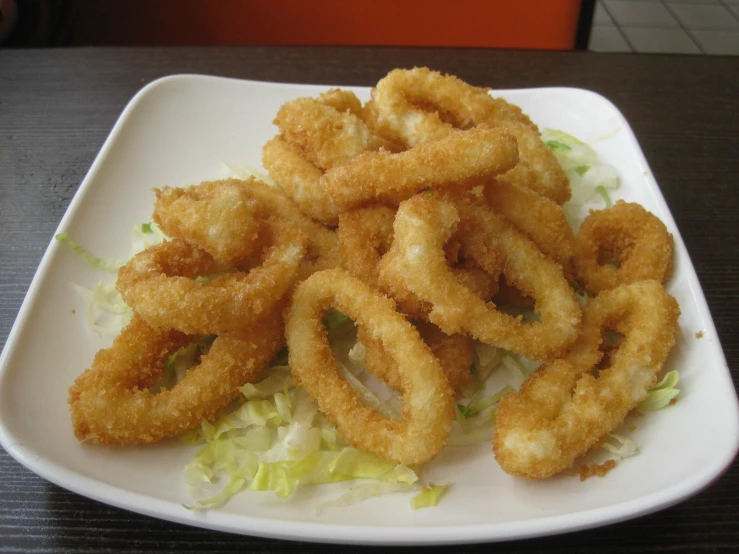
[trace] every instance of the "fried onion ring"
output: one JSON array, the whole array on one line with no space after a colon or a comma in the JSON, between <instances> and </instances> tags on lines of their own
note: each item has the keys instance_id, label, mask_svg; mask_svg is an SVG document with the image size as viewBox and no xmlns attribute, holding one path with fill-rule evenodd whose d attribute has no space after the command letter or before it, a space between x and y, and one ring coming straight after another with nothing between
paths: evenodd
<instances>
[{"instance_id":1,"label":"fried onion ring","mask_svg":"<svg viewBox=\"0 0 739 554\"><path fill-rule=\"evenodd\" d=\"M670 350L675 343L679 310L677 303L656 280L648 280L620 286L600 294L589 302L583 310L583 332L568 356L536 371L523 385L520 390L506 395L498 405L493 447L496 459L507 473L531 479L545 478L571 467L577 458L586 452L617 427L626 416L645 396L654 383ZM610 367L594 369L604 355L599 349L604 331L615 331L623 335L623 340L612 355Z\"/></svg>"},{"instance_id":2,"label":"fried onion ring","mask_svg":"<svg viewBox=\"0 0 739 554\"><path fill-rule=\"evenodd\" d=\"M297 278L300 265L306 250L306 239L299 230L284 222L269 220L265 225L274 232L273 245L266 250L262 265L247 272L240 271L224 273L226 269L203 250L177 239L152 246L136 255L119 270L117 287L123 298L150 325L162 329L173 329L190 334L215 334L244 328L271 310L288 292ZM196 280L200 276L219 275L206 283Z\"/></svg>"},{"instance_id":3,"label":"fried onion ring","mask_svg":"<svg viewBox=\"0 0 739 554\"><path fill-rule=\"evenodd\" d=\"M575 265L577 273L585 288L589 293L594 294L625 284L647 279L654 279L664 283L669 278L672 269L673 245L672 237L661 220L638 204L618 201L610 208L591 212L584 220L575 238ZM604 261L604 253L607 257Z\"/></svg>"},{"instance_id":4,"label":"fried onion ring","mask_svg":"<svg viewBox=\"0 0 739 554\"><path fill-rule=\"evenodd\" d=\"M371 203L384 203L395 206L401 201L428 187L461 189L470 188L512 168L519 161L515 139L505 132L495 129L477 127L466 131L453 131L442 139L421 144L407 151L395 154L387 151L362 153L345 165L328 170L319 181L319 185L331 198L336 206L344 212Z\"/></svg>"},{"instance_id":5,"label":"fried onion ring","mask_svg":"<svg viewBox=\"0 0 739 554\"><path fill-rule=\"evenodd\" d=\"M430 140L437 140L446 136L455 129L469 129L483 123L494 124L510 120L523 123L536 131L536 127L520 108L500 98L493 98L486 89L475 87L453 76L442 74L424 67L407 70L395 69L378 82L372 93L371 107L365 113L379 133L395 141L403 143L409 148Z\"/></svg>"},{"instance_id":6,"label":"fried onion ring","mask_svg":"<svg viewBox=\"0 0 739 554\"><path fill-rule=\"evenodd\" d=\"M541 360L554 359L562 354L576 339L579 331L581 314L573 293L563 276L562 268L544 255L522 234L483 205L478 204L468 196L456 198L454 202L439 195L420 194L402 203L396 216L394 227L395 237L393 245L380 264L380 282L390 279L402 283L412 292L433 306L428 319L448 334L468 333L478 340ZM527 324L498 310L492 302L485 302L459 283L449 270L443 247L458 227L462 227L463 246L470 257L490 274L500 266L507 282L534 300L539 321Z\"/></svg>"},{"instance_id":7,"label":"fried onion ring","mask_svg":"<svg viewBox=\"0 0 739 554\"><path fill-rule=\"evenodd\" d=\"M217 260L229 263L233 263L246 258L254 251L262 224L262 215L258 201L246 195L244 188L231 181L217 181L204 183L186 188L171 188L155 189L156 203L152 218L166 234L174 238L178 238L195 245L209 253Z\"/></svg>"},{"instance_id":8,"label":"fried onion ring","mask_svg":"<svg viewBox=\"0 0 739 554\"><path fill-rule=\"evenodd\" d=\"M239 387L255 379L274 357L284 343L282 332L282 319L279 311L265 318L248 330L229 333L218 336L196 366L188 371L182 380L171 389L153 393L147 389L164 373L167 358L180 348L188 344L194 338L176 331L155 329L136 314L111 347L98 351L90 368L79 376L69 391L69 402L75 437L98 444L144 444L179 435L197 426L204 420L210 420L239 393Z\"/></svg>"},{"instance_id":9,"label":"fried onion ring","mask_svg":"<svg viewBox=\"0 0 739 554\"><path fill-rule=\"evenodd\" d=\"M394 302L343 270L327 270L312 275L297 287L287 316L286 329L290 365L294 378L317 402L320 410L331 420L341 434L354 446L374 453L394 463L419 464L432 459L447 442L454 417L454 400L452 390L439 363L413 326L395 311ZM322 321L323 315L331 306L339 309L378 339L389 354L397 361L403 401L403 419L388 419L364 405L356 391L339 376Z\"/></svg>"}]
</instances>

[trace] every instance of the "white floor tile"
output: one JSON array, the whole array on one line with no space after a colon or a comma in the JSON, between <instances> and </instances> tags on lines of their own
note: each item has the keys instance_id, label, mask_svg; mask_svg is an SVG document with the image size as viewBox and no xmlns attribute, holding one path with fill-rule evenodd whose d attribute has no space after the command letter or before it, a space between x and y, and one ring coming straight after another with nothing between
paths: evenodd
<instances>
[{"instance_id":1,"label":"white floor tile","mask_svg":"<svg viewBox=\"0 0 739 554\"><path fill-rule=\"evenodd\" d=\"M630 0L603 0L606 8L617 24L622 25L641 25L655 27L679 27L678 23L665 6L660 3L634 1Z\"/></svg>"},{"instance_id":2,"label":"white floor tile","mask_svg":"<svg viewBox=\"0 0 739 554\"><path fill-rule=\"evenodd\" d=\"M599 52L631 52L632 50L619 30L614 26L594 26L591 31L589 46L589 50Z\"/></svg>"},{"instance_id":3,"label":"white floor tile","mask_svg":"<svg viewBox=\"0 0 739 554\"><path fill-rule=\"evenodd\" d=\"M713 6L689 4L676 4L670 4L670 8L681 23L688 29L735 30L739 30L739 23L727 9L720 5Z\"/></svg>"},{"instance_id":4,"label":"white floor tile","mask_svg":"<svg viewBox=\"0 0 739 554\"><path fill-rule=\"evenodd\" d=\"M739 32L721 31L698 31L691 31L691 33L706 54L731 55L739 55Z\"/></svg>"},{"instance_id":5,"label":"white floor tile","mask_svg":"<svg viewBox=\"0 0 739 554\"><path fill-rule=\"evenodd\" d=\"M701 54L700 50L686 32L681 29L647 28L638 27L622 28L623 32L626 36L636 52L651 53L692 53Z\"/></svg>"},{"instance_id":6,"label":"white floor tile","mask_svg":"<svg viewBox=\"0 0 739 554\"><path fill-rule=\"evenodd\" d=\"M603 7L602 2L597 2L593 18L593 25L612 25L613 23L611 18Z\"/></svg>"}]
</instances>

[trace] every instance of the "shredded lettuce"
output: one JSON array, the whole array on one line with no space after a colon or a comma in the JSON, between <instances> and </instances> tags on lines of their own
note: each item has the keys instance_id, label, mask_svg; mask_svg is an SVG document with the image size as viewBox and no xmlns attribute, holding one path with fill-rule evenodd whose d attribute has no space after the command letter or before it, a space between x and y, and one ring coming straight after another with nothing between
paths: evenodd
<instances>
[{"instance_id":1,"label":"shredded lettuce","mask_svg":"<svg viewBox=\"0 0 739 554\"><path fill-rule=\"evenodd\" d=\"M74 252L80 256L92 266L95 268L100 270L115 273L123 264L123 262L119 260L109 259L103 259L92 254L86 249L70 237L66 232L56 234L54 239L65 244Z\"/></svg>"},{"instance_id":2,"label":"shredded lettuce","mask_svg":"<svg viewBox=\"0 0 739 554\"><path fill-rule=\"evenodd\" d=\"M679 380L679 374L675 369L665 374L662 380L651 388L648 392L646 397L636 408L644 411L654 411L662 409L671 404L675 398L679 395L680 389L675 388Z\"/></svg>"},{"instance_id":3,"label":"shredded lettuce","mask_svg":"<svg viewBox=\"0 0 739 554\"><path fill-rule=\"evenodd\" d=\"M346 492L334 499L323 503L317 506L315 511L316 515L320 515L325 509L330 508L344 507L355 504L368 499L395 493L412 491L416 489L414 485L402 482L372 482L368 483L363 483L352 487Z\"/></svg>"},{"instance_id":4,"label":"shredded lettuce","mask_svg":"<svg viewBox=\"0 0 739 554\"><path fill-rule=\"evenodd\" d=\"M77 284L72 284L75 291L84 299L86 304L85 319L87 326L99 335L117 335L128 323L133 315L133 311L123 300L114 283L106 283L98 282L89 289Z\"/></svg>"},{"instance_id":5,"label":"shredded lettuce","mask_svg":"<svg viewBox=\"0 0 739 554\"><path fill-rule=\"evenodd\" d=\"M551 129L543 129L541 134L544 141L551 149L569 179L572 196L570 200L563 206L570 221L576 226L582 216L581 206L593 201L594 197L598 196L602 197L606 207L610 207L612 203L609 191L616 189L619 185L619 176L614 166L601 162L596 151L585 143L562 131Z\"/></svg>"},{"instance_id":6,"label":"shredded lettuce","mask_svg":"<svg viewBox=\"0 0 739 554\"><path fill-rule=\"evenodd\" d=\"M615 433L608 434L608 439L616 443L606 441L601 447L622 458L626 458L637 454L639 450L635 442L628 438Z\"/></svg>"},{"instance_id":7,"label":"shredded lettuce","mask_svg":"<svg viewBox=\"0 0 739 554\"><path fill-rule=\"evenodd\" d=\"M212 423L204 422L199 433L207 443L184 469L185 482L197 489L205 485L216 485L220 480L228 479L225 488L191 505L195 509L205 509L220 505L242 490L271 491L282 499L291 496L299 486L312 485L359 479L380 483L411 485L419 479L413 469L391 463L376 455L346 445L338 433L320 417L316 405L304 390L295 387L287 366L277 366L261 382L243 386L244 403L235 410ZM366 494L366 489L358 488L363 493L350 493L351 499ZM188 440L193 441L193 435L188 435Z\"/></svg>"},{"instance_id":8,"label":"shredded lettuce","mask_svg":"<svg viewBox=\"0 0 739 554\"><path fill-rule=\"evenodd\" d=\"M436 506L439 502L441 498L450 486L449 484L443 485L435 485L431 484L423 489L419 494L412 498L411 503L411 507L415 510Z\"/></svg>"}]
</instances>

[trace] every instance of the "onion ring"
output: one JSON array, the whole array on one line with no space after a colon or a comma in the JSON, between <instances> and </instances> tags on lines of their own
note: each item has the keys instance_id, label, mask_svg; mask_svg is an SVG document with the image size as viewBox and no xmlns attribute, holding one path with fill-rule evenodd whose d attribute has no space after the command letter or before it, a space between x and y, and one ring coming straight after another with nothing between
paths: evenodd
<instances>
[{"instance_id":1,"label":"onion ring","mask_svg":"<svg viewBox=\"0 0 739 554\"><path fill-rule=\"evenodd\" d=\"M354 446L374 453L394 463L417 464L428 461L446 444L454 417L454 400L452 390L439 363L413 326L395 311L394 302L343 270L336 269L315 273L297 287L286 320L286 332L290 365L295 379L317 402L320 410L331 420L341 434ZM356 391L339 376L322 321L323 314L331 307L339 309L381 341L383 346L397 362L403 396L403 419L387 419L363 404Z\"/></svg>"},{"instance_id":2,"label":"onion ring","mask_svg":"<svg viewBox=\"0 0 739 554\"><path fill-rule=\"evenodd\" d=\"M591 295L621 285L647 279L654 279L665 283L671 274L673 244L672 237L663 222L638 204L618 201L610 208L591 212L584 220L576 236L574 261L577 273L585 288ZM602 255L605 251L611 256L607 263L602 263ZM610 262L615 260L619 267L614 267Z\"/></svg>"},{"instance_id":3,"label":"onion ring","mask_svg":"<svg viewBox=\"0 0 739 554\"><path fill-rule=\"evenodd\" d=\"M514 138L500 130L480 127L465 131L453 131L442 139L421 144L407 151L395 154L387 151L362 153L345 165L328 170L319 181L320 186L340 210L345 211L373 203L384 203L394 206L427 187L465 189L484 183L489 179L512 168L518 161L517 146Z\"/></svg>"},{"instance_id":4,"label":"onion ring","mask_svg":"<svg viewBox=\"0 0 739 554\"><path fill-rule=\"evenodd\" d=\"M306 240L300 231L284 222L268 220L265 227L273 229L274 236L273 245L266 250L262 265L247 272L222 273L226 268L214 260L210 255L194 246L177 239L152 246L136 255L119 270L117 287L124 300L152 326L162 329L173 329L190 334L215 334L244 328L268 312L288 293L298 276L299 267L305 253ZM197 277L220 274L208 282L198 282Z\"/></svg>"},{"instance_id":5,"label":"onion ring","mask_svg":"<svg viewBox=\"0 0 739 554\"><path fill-rule=\"evenodd\" d=\"M528 239L501 218L467 197L456 198L454 202L439 195L420 194L402 203L396 216L394 227L395 237L393 245L380 264L380 282L390 279L403 282L408 289L423 300L433 305L428 319L448 334L468 333L482 342L517 352L534 359L545 360L559 357L578 337L581 315L574 294L564 278L561 267L542 254ZM490 274L500 266L507 282L534 300L540 321L526 324L498 310L493 303L483 301L459 283L449 271L443 246L460 225L463 245L470 257Z\"/></svg>"},{"instance_id":6,"label":"onion ring","mask_svg":"<svg viewBox=\"0 0 739 554\"><path fill-rule=\"evenodd\" d=\"M677 303L656 280L633 283L603 292L589 302L583 310L583 332L570 353L566 357L536 371L518 391L507 394L498 405L493 447L496 459L506 473L531 479L545 478L571 467L578 458L616 428L626 416L646 395L650 386L654 384L665 360L675 341L679 311ZM611 357L611 366L593 371L604 355L599 350L603 331L614 330L623 335L623 340Z\"/></svg>"},{"instance_id":7,"label":"onion ring","mask_svg":"<svg viewBox=\"0 0 739 554\"><path fill-rule=\"evenodd\" d=\"M378 82L372 93L371 108L364 111L378 132L394 141L403 143L409 148L430 140L437 140L446 136L455 129L469 129L482 123L493 124L510 120L520 122L536 130L536 127L520 108L500 98L492 98L486 89L475 87L453 76L442 74L424 67L407 70L395 69Z\"/></svg>"},{"instance_id":8,"label":"onion ring","mask_svg":"<svg viewBox=\"0 0 739 554\"><path fill-rule=\"evenodd\" d=\"M166 187L154 190L157 198L152 218L166 234L174 238L178 238L195 245L209 253L217 260L232 264L246 258L254 251L262 224L262 216L259 203L256 199L248 197L242 187L231 181L203 182L185 189Z\"/></svg>"},{"instance_id":9,"label":"onion ring","mask_svg":"<svg viewBox=\"0 0 739 554\"><path fill-rule=\"evenodd\" d=\"M171 389L153 393L146 389L165 371L166 359L181 347L187 345L194 337L174 331L153 328L136 314L111 347L98 351L90 368L79 376L69 391L69 402L75 437L98 444L144 444L179 435L197 426L204 420L210 420L239 393L239 387L255 379L274 357L284 343L282 335L282 319L278 311L266 317L251 329L218 336L196 366L188 371L182 380Z\"/></svg>"}]
</instances>

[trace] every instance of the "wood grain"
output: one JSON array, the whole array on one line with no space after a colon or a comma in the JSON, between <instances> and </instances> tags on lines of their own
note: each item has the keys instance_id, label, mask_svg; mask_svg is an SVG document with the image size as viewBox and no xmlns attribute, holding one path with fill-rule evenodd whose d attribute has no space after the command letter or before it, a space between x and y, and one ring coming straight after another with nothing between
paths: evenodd
<instances>
[{"instance_id":1,"label":"wood grain","mask_svg":"<svg viewBox=\"0 0 739 554\"><path fill-rule=\"evenodd\" d=\"M567 86L589 88L611 99L630 121L683 236L707 297L736 385L739 356L739 191L739 109L739 57L721 57L435 49L360 48L225 48L0 50L0 342L4 345L39 261L71 199L120 112L136 91L155 78L176 73L199 73L258 80L371 86L391 68L425 65L456 74L474 84L496 88ZM56 487L26 470L0 449L0 552L213 552L236 549L252 552L338 552L345 547L310 545L238 536L181 526L111 508ZM692 499L658 513L600 529L500 545L505 552L619 553L654 552L736 552L739 546L739 467L736 462L718 482ZM448 552L488 552L490 544L427 549ZM367 552L393 550L364 547Z\"/></svg>"}]
</instances>

